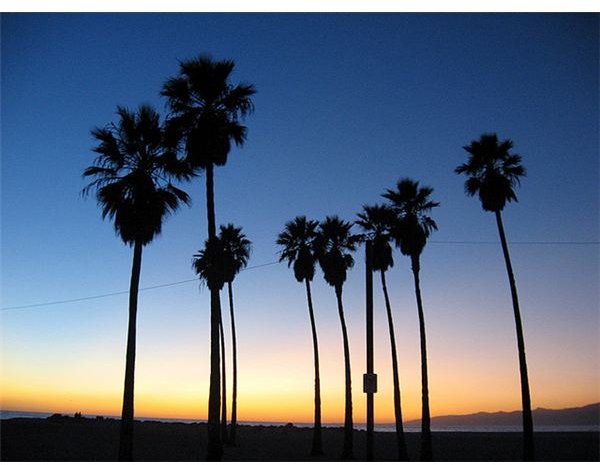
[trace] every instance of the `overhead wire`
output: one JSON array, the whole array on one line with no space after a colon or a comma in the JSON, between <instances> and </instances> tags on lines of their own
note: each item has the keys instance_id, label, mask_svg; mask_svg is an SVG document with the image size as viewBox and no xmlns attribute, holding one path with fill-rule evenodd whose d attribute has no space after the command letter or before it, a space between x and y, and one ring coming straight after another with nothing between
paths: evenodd
<instances>
[{"instance_id":1,"label":"overhead wire","mask_svg":"<svg viewBox=\"0 0 600 465\"><path fill-rule=\"evenodd\" d=\"M600 241L509 241L508 244L527 245L599 245ZM476 245L483 244L493 244L497 245L500 244L500 241L438 241L432 240L427 243L448 244L472 244Z\"/></svg>"},{"instance_id":2,"label":"overhead wire","mask_svg":"<svg viewBox=\"0 0 600 465\"><path fill-rule=\"evenodd\" d=\"M116 292L108 293L96 295L77 298L54 301L17 306L3 307L0 310L4 311L9 310L23 309L61 304L78 302L103 298L126 294L130 291L118 291ZM197 282L199 278L194 278L175 282L143 287L138 289L139 291L143 291L174 286L192 282ZM251 266L240 271L243 271L265 267L279 263L278 261Z\"/></svg>"},{"instance_id":3,"label":"overhead wire","mask_svg":"<svg viewBox=\"0 0 600 465\"><path fill-rule=\"evenodd\" d=\"M4 307L0 308L1 311L33 308L92 300L121 295L130 293L127 291L118 291L109 293L70 299L24 305ZM510 241L509 244L524 245L599 245L600 241ZM440 240L436 241L432 240L427 242L434 244L448 244L471 245L498 245L500 241L462 241ZM161 284L140 288L139 291L143 291L174 286L198 281L198 278L194 278L170 283ZM250 270L274 265L281 262L275 261L267 263L251 266L244 269L242 271Z\"/></svg>"}]
</instances>

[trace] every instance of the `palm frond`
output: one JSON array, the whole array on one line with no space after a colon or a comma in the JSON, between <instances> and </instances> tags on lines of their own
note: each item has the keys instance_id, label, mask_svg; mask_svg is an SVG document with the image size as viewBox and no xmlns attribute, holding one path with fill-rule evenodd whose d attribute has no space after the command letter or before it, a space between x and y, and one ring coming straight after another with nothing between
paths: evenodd
<instances>
[{"instance_id":1,"label":"palm frond","mask_svg":"<svg viewBox=\"0 0 600 465\"><path fill-rule=\"evenodd\" d=\"M481 187L481 182L480 178L476 177L469 177L465 183L465 191L469 196L473 196L478 193Z\"/></svg>"},{"instance_id":2,"label":"palm frond","mask_svg":"<svg viewBox=\"0 0 600 465\"><path fill-rule=\"evenodd\" d=\"M190 106L191 102L191 97L187 80L183 77L173 77L166 81L160 93L163 96L167 97L167 102L172 111L176 113L182 112Z\"/></svg>"},{"instance_id":3,"label":"palm frond","mask_svg":"<svg viewBox=\"0 0 600 465\"><path fill-rule=\"evenodd\" d=\"M237 147L241 146L245 143L247 135L247 128L236 121L231 121L226 124L227 132L230 139L233 140Z\"/></svg>"},{"instance_id":4,"label":"palm frond","mask_svg":"<svg viewBox=\"0 0 600 465\"><path fill-rule=\"evenodd\" d=\"M229 90L223 98L221 102L222 105L227 112L234 115L246 116L254 111L254 106L250 97L256 93L256 90L254 86L250 84L241 83L236 86L229 89Z\"/></svg>"}]
</instances>

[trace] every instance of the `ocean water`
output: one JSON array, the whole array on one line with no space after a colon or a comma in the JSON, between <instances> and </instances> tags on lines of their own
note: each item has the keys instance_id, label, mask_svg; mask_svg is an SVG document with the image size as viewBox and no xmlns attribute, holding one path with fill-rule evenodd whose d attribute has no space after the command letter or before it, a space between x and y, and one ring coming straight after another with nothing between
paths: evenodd
<instances>
[{"instance_id":1,"label":"ocean water","mask_svg":"<svg viewBox=\"0 0 600 465\"><path fill-rule=\"evenodd\" d=\"M432 427L432 431L445 432L518 432L522 431L521 426L506 426L490 425L488 426L474 426ZM596 432L600 431L598 426L554 425L550 426L534 426L535 432L578 432L587 431ZM48 418L53 413L45 412L11 411L6 410L0 410L0 419L22 418L41 419ZM188 424L207 421L203 419L176 419L164 418L136 417L136 420L145 421L156 421L170 423L176 422ZM239 425L260 426L285 426L287 422L240 421ZM395 432L395 425L391 424L375 424L375 431L382 432ZM405 432L420 432L420 426L404 425ZM322 427L343 427L343 423L324 423ZM366 424L362 423L355 423L354 428L358 430L366 430ZM312 427L312 423L292 423L297 427ZM97 415L87 415L82 413L83 418L95 418ZM119 419L119 416L104 415L105 418ZM73 417L73 413L62 413Z\"/></svg>"}]
</instances>

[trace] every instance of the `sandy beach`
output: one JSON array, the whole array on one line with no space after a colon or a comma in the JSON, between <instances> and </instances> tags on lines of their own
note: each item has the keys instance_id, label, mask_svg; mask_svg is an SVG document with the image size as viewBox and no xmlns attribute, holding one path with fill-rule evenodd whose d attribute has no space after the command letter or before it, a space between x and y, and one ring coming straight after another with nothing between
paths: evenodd
<instances>
[{"instance_id":1,"label":"sandy beach","mask_svg":"<svg viewBox=\"0 0 600 465\"><path fill-rule=\"evenodd\" d=\"M119 422L115 420L70 419L13 419L1 421L1 461L114 461L117 457ZM228 461L338 461L342 443L342 428L325 428L323 432L325 456L316 458L308 456L311 440L311 429L286 426L240 426L238 432L238 445L225 447L223 460ZM187 424L144 421L135 423L134 458L140 461L205 461L206 425L202 423ZM434 461L521 461L521 437L520 433L433 432ZM599 432L536 432L536 461L599 461ZM395 438L393 433L376 432L375 437L375 459L379 461L395 460ZM354 437L355 460L364 461L366 452L365 431L356 431ZM418 460L419 433L407 433L407 442L411 460Z\"/></svg>"}]
</instances>

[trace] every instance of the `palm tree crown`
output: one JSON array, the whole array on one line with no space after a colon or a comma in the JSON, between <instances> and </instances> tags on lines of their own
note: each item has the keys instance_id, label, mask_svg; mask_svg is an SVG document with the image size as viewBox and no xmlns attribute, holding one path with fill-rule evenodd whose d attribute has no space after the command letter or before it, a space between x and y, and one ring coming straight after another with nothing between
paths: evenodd
<instances>
[{"instance_id":1,"label":"palm tree crown","mask_svg":"<svg viewBox=\"0 0 600 465\"><path fill-rule=\"evenodd\" d=\"M240 271L247 266L251 250L251 242L242 232L242 227L237 228L231 223L225 226L221 225L219 236L223 249L224 256L223 257L223 277L224 281L228 283L232 282Z\"/></svg>"},{"instance_id":2,"label":"palm tree crown","mask_svg":"<svg viewBox=\"0 0 600 465\"><path fill-rule=\"evenodd\" d=\"M125 243L131 245L138 242L142 245L148 244L156 236L160 234L164 217L176 211L182 202L189 205L190 201L188 194L172 185L172 179L187 179L184 163L178 160L172 137L167 130L161 127L159 114L149 105L141 105L135 113L123 107L116 108L120 119L119 124L112 124L104 128L95 128L91 133L100 143L92 150L99 154L93 165L85 169L83 175L95 178L83 191L85 195L95 188L98 202L102 208L102 217L114 219L114 226L117 233Z\"/></svg>"},{"instance_id":3,"label":"palm tree crown","mask_svg":"<svg viewBox=\"0 0 600 465\"><path fill-rule=\"evenodd\" d=\"M201 249L193 256L192 267L198 275L201 281L206 283L207 287L211 290L221 290L225 282L224 249L223 242L219 237L207 239L205 242L205 247Z\"/></svg>"},{"instance_id":4,"label":"palm tree crown","mask_svg":"<svg viewBox=\"0 0 600 465\"><path fill-rule=\"evenodd\" d=\"M409 178L405 178L398 181L396 190L388 190L382 196L391 201L391 207L399 217L392 234L402 253L408 256L419 256L423 249L429 236L433 230L437 230L437 225L433 219L426 214L433 208L439 206L438 202L431 201L429 197L434 189L430 187L419 187L419 182Z\"/></svg>"},{"instance_id":5,"label":"palm tree crown","mask_svg":"<svg viewBox=\"0 0 600 465\"><path fill-rule=\"evenodd\" d=\"M362 212L357 215L359 219L356 223L364 230L366 234L372 241L372 265L374 270L379 271L386 271L394 265L392 248L390 244L390 231L394 229L394 226L397 221L397 217L392 208L386 205L379 205L369 206L365 205Z\"/></svg>"},{"instance_id":6,"label":"palm tree crown","mask_svg":"<svg viewBox=\"0 0 600 465\"><path fill-rule=\"evenodd\" d=\"M243 83L233 86L228 81L234 67L234 62L230 60L214 61L208 56L201 57L181 62L179 76L171 78L164 84L161 95L166 96L172 113L169 124L176 128L185 140L185 151L187 159L193 168L203 169L210 165L222 166L226 164L232 141L239 146L244 145L247 129L239 122L239 118L245 116L253 111L253 104L250 98L256 91L253 85Z\"/></svg>"},{"instance_id":7,"label":"palm tree crown","mask_svg":"<svg viewBox=\"0 0 600 465\"><path fill-rule=\"evenodd\" d=\"M493 134L483 134L479 140L473 140L471 144L463 147L469 154L469 160L455 169L456 174L466 174L468 178L465 183L465 191L470 197L478 193L484 210L489 211L501 211L507 202L518 201L514 190L515 186L520 184L520 177L526 174L525 168L521 164L521 156L509 153L513 146L513 142L509 138L499 143L497 135Z\"/></svg>"},{"instance_id":8,"label":"palm tree crown","mask_svg":"<svg viewBox=\"0 0 600 465\"><path fill-rule=\"evenodd\" d=\"M298 282L306 280L310 281L314 278L316 258L315 251L315 242L317 235L318 222L313 220L309 220L304 216L299 216L286 223L284 232L280 233L276 243L283 247L279 253L279 261L287 260L290 267L293 263L294 275Z\"/></svg>"},{"instance_id":9,"label":"palm tree crown","mask_svg":"<svg viewBox=\"0 0 600 465\"><path fill-rule=\"evenodd\" d=\"M326 282L337 289L341 287L345 281L347 276L347 270L351 268L354 264L354 260L350 252L354 252L362 239L360 235L351 235L352 224L342 220L339 217L335 216L328 216L319 226L317 239L315 243L318 259L324 274L324 278Z\"/></svg>"}]
</instances>

